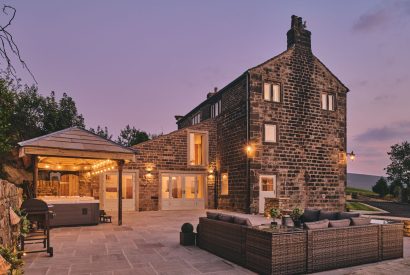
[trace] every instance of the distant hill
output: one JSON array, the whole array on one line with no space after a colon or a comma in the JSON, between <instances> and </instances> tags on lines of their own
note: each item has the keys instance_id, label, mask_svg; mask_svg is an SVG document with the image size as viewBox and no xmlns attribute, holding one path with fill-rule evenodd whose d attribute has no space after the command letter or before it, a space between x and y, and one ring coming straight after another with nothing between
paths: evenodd
<instances>
[{"instance_id":1,"label":"distant hill","mask_svg":"<svg viewBox=\"0 0 410 275\"><path fill-rule=\"evenodd\" d=\"M372 190L372 188L381 176L369 175L365 174L347 173L347 186L357 188L368 190Z\"/></svg>"}]
</instances>

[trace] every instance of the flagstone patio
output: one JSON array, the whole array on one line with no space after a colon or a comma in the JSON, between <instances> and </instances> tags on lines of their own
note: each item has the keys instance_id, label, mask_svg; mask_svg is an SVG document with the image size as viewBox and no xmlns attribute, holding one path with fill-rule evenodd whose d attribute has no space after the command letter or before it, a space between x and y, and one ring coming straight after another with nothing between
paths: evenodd
<instances>
[{"instance_id":1,"label":"flagstone patio","mask_svg":"<svg viewBox=\"0 0 410 275\"><path fill-rule=\"evenodd\" d=\"M97 226L57 228L52 230L51 237L51 243L54 248L54 257L50 258L45 253L35 254L29 254L24 257L25 263L25 274L31 275L42 274L52 275L65 274L97 274L101 275L134 274L253 274L252 272L196 247L184 247L179 245L179 236L180 226L185 222L189 222L196 226L199 216L205 215L205 211L157 211L153 212L125 212L123 218L123 226L117 226L114 220L112 224L102 224ZM334 274L390 274L393 269L398 274L410 271L410 238L405 238L405 259L384 262L328 272ZM251 216L252 220L262 220L256 216Z\"/></svg>"}]
</instances>

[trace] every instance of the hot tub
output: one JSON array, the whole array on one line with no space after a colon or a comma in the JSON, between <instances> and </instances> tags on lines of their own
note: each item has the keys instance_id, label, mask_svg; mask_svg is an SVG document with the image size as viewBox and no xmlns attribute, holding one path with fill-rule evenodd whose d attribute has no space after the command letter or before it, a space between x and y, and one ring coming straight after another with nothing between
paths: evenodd
<instances>
[{"instance_id":1,"label":"hot tub","mask_svg":"<svg viewBox=\"0 0 410 275\"><path fill-rule=\"evenodd\" d=\"M92 197L56 197L47 196L39 198L45 201L48 205L50 210L54 212L55 216L50 220L50 226L54 227L57 226L63 226L86 225L97 225L99 222L99 200L97 200Z\"/></svg>"}]
</instances>

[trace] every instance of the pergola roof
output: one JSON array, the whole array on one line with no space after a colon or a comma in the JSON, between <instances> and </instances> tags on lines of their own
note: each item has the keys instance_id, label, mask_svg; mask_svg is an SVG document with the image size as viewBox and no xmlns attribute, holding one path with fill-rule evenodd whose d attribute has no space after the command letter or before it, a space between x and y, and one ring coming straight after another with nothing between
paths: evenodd
<instances>
[{"instance_id":1,"label":"pergola roof","mask_svg":"<svg viewBox=\"0 0 410 275\"><path fill-rule=\"evenodd\" d=\"M20 157L27 155L55 156L62 157L94 158L103 159L124 160L135 161L135 152L133 149L122 146L110 140L106 139L87 130L75 127L72 127L32 139L18 143L21 146L20 151Z\"/></svg>"}]
</instances>

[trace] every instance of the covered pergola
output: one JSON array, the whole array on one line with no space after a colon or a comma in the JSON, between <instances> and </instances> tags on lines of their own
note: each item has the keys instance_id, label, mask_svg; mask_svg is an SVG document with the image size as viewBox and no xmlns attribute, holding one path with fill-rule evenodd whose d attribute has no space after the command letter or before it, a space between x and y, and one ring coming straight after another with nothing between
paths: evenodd
<instances>
[{"instance_id":1,"label":"covered pergola","mask_svg":"<svg viewBox=\"0 0 410 275\"><path fill-rule=\"evenodd\" d=\"M19 157L31 156L34 162L33 183L34 196L37 196L37 187L39 180L39 169L48 169L51 171L58 171L60 170L86 173L92 175L108 170L117 169L118 173L118 225L122 225L122 185L122 179L123 167L126 162L135 161L135 154L132 149L125 147L111 141L84 129L72 127L46 135L18 143L20 147Z\"/></svg>"}]
</instances>

